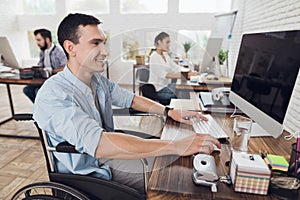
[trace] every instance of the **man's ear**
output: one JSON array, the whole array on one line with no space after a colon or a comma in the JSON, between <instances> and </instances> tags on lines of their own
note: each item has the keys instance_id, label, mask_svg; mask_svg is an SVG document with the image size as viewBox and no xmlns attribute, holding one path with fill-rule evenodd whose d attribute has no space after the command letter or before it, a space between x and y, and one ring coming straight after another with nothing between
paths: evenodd
<instances>
[{"instance_id":1,"label":"man's ear","mask_svg":"<svg viewBox=\"0 0 300 200\"><path fill-rule=\"evenodd\" d=\"M51 43L49 38L47 37L46 36L45 41L49 49L51 47L50 44Z\"/></svg>"},{"instance_id":2,"label":"man's ear","mask_svg":"<svg viewBox=\"0 0 300 200\"><path fill-rule=\"evenodd\" d=\"M63 44L64 49L66 50L70 57L72 57L76 56L75 47L74 49L75 45L72 41L68 40L65 40Z\"/></svg>"}]
</instances>

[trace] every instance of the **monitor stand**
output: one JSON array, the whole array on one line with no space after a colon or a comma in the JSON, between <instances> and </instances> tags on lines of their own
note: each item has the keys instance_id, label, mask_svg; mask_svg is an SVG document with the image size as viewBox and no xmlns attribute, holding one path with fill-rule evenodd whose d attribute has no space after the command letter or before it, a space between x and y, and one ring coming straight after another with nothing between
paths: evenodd
<instances>
[{"instance_id":1,"label":"monitor stand","mask_svg":"<svg viewBox=\"0 0 300 200\"><path fill-rule=\"evenodd\" d=\"M252 125L251 133L251 137L255 137L268 136L273 136L271 135L265 130L257 123L253 122Z\"/></svg>"}]
</instances>

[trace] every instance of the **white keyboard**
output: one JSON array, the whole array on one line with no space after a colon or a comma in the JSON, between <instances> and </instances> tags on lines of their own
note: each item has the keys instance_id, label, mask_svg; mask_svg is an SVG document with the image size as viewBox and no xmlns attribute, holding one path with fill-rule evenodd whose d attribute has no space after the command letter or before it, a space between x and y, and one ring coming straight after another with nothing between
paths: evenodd
<instances>
[{"instance_id":1,"label":"white keyboard","mask_svg":"<svg viewBox=\"0 0 300 200\"><path fill-rule=\"evenodd\" d=\"M219 125L215 120L210 114L205 114L207 115L202 115L205 116L208 120L209 121L200 120L198 123L196 118L190 118L190 119L193 123L193 128L196 133L205 134L209 134L217 139L228 138L228 136Z\"/></svg>"}]
</instances>

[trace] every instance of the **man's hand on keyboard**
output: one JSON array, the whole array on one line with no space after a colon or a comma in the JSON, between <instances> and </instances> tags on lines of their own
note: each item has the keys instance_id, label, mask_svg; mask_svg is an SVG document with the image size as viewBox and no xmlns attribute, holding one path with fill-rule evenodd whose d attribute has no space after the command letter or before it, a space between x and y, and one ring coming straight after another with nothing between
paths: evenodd
<instances>
[{"instance_id":1,"label":"man's hand on keyboard","mask_svg":"<svg viewBox=\"0 0 300 200\"><path fill-rule=\"evenodd\" d=\"M207 121L207 118L197 112L190 111L186 111L178 109L173 109L175 110L171 110L168 112L168 116L172 118L172 119L181 123L183 123L187 124L192 125L192 121L190 120L189 119L193 117L197 119L199 122L199 120L203 120Z\"/></svg>"},{"instance_id":2,"label":"man's hand on keyboard","mask_svg":"<svg viewBox=\"0 0 300 200\"><path fill-rule=\"evenodd\" d=\"M206 134L193 134L183 139L175 141L176 148L177 148L179 152L178 153L179 155L184 156L192 155L200 152L202 153L211 154L215 149L214 145L215 146L219 148L221 148L221 146L218 140L211 136Z\"/></svg>"}]
</instances>

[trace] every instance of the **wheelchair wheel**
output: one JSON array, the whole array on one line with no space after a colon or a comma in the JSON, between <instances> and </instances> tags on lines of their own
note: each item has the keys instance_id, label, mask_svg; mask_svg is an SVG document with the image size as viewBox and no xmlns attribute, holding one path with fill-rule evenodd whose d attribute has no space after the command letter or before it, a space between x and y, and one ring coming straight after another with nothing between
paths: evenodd
<instances>
[{"instance_id":1,"label":"wheelchair wheel","mask_svg":"<svg viewBox=\"0 0 300 200\"><path fill-rule=\"evenodd\" d=\"M36 183L30 184L24 187L17 191L15 195L13 196L12 200L62 200L60 199L69 200L90 200L89 198L80 192L68 186L61 184L53 182L40 182Z\"/></svg>"}]
</instances>

